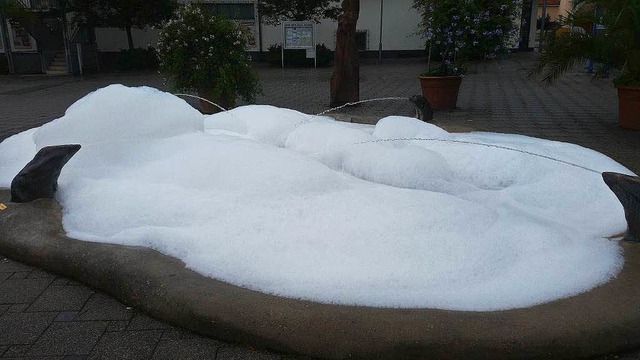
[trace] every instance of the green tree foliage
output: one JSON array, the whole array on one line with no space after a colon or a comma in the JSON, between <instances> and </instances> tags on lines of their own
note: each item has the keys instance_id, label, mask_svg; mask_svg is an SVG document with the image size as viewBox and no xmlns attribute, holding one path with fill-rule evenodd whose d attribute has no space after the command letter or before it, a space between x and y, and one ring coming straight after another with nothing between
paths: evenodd
<instances>
[{"instance_id":1,"label":"green tree foliage","mask_svg":"<svg viewBox=\"0 0 640 360\"><path fill-rule=\"evenodd\" d=\"M26 17L33 16L33 14L27 10L23 4L17 0L0 0L0 15L10 19L17 18L22 18Z\"/></svg>"},{"instance_id":2,"label":"green tree foliage","mask_svg":"<svg viewBox=\"0 0 640 360\"><path fill-rule=\"evenodd\" d=\"M188 5L181 8L159 31L158 52L160 72L169 79L178 91L196 91L226 108L234 106L237 94L246 101L253 102L260 88L257 74L253 68L250 57L246 50L248 35L245 28L233 21L207 14L195 5Z\"/></svg>"},{"instance_id":3,"label":"green tree foliage","mask_svg":"<svg viewBox=\"0 0 640 360\"><path fill-rule=\"evenodd\" d=\"M129 49L134 49L134 45L131 32L131 28L143 28L147 26L157 26L163 21L169 18L177 6L176 0L70 0L67 9L75 14L74 19L76 22L89 24L91 26L116 27L126 31Z\"/></svg>"},{"instance_id":4,"label":"green tree foliage","mask_svg":"<svg viewBox=\"0 0 640 360\"><path fill-rule=\"evenodd\" d=\"M269 24L276 25L286 20L292 20L296 21L311 20L318 22L323 19L336 19L341 11L339 4L333 0L259 0L258 10L264 21Z\"/></svg>"}]
</instances>

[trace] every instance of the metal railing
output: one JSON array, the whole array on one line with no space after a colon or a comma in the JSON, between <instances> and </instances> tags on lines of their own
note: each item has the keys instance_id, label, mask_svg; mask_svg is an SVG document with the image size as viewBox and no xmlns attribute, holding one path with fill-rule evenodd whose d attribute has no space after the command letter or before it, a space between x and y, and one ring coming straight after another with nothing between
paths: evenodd
<instances>
[{"instance_id":1,"label":"metal railing","mask_svg":"<svg viewBox=\"0 0 640 360\"><path fill-rule=\"evenodd\" d=\"M19 0L19 1L25 8L42 10L47 9L54 9L59 8L59 4L60 5L58 0Z\"/></svg>"}]
</instances>

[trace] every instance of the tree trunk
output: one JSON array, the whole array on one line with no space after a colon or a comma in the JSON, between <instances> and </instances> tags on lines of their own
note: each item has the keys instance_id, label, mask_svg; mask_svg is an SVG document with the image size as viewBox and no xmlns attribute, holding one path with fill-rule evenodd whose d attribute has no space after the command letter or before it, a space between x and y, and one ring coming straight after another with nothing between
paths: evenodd
<instances>
[{"instance_id":1,"label":"tree trunk","mask_svg":"<svg viewBox=\"0 0 640 360\"><path fill-rule=\"evenodd\" d=\"M343 13L339 18L338 25L333 74L331 78L330 87L331 96L330 103L332 107L344 105L349 102L354 102L359 101L359 56L355 37L356 31L356 26L359 15L360 4L359 0L343 0L342 5Z\"/></svg>"},{"instance_id":2,"label":"tree trunk","mask_svg":"<svg viewBox=\"0 0 640 360\"><path fill-rule=\"evenodd\" d=\"M134 49L134 45L132 37L132 28L130 27L126 27L126 33L128 42L129 50L133 50Z\"/></svg>"}]
</instances>

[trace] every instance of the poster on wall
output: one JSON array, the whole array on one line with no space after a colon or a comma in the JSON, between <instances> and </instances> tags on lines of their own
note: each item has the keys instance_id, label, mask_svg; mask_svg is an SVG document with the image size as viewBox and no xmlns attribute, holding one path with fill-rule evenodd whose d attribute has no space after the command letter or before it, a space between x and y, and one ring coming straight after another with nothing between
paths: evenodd
<instances>
[{"instance_id":1,"label":"poster on wall","mask_svg":"<svg viewBox=\"0 0 640 360\"><path fill-rule=\"evenodd\" d=\"M14 51L31 51L36 49L35 41L25 29L17 23L7 21L11 46Z\"/></svg>"},{"instance_id":2,"label":"poster on wall","mask_svg":"<svg viewBox=\"0 0 640 360\"><path fill-rule=\"evenodd\" d=\"M315 49L314 38L314 22L298 21L291 21L289 22L283 22L283 43L285 49Z\"/></svg>"},{"instance_id":3,"label":"poster on wall","mask_svg":"<svg viewBox=\"0 0 640 360\"><path fill-rule=\"evenodd\" d=\"M246 29L248 36L248 50L258 50L258 45L256 25L256 21L254 20L238 20L238 23Z\"/></svg>"}]
</instances>

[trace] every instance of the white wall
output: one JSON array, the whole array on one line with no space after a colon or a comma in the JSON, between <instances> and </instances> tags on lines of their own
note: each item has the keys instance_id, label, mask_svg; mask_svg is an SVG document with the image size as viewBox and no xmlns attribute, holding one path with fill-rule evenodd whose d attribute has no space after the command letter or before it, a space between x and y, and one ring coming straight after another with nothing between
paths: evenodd
<instances>
[{"instance_id":1,"label":"white wall","mask_svg":"<svg viewBox=\"0 0 640 360\"><path fill-rule=\"evenodd\" d=\"M424 40L415 34L421 19L417 11L410 6L414 3L410 0L384 0L383 5L383 27L382 42L383 50L424 50ZM360 17L358 23L358 29L369 29L369 50L378 50L380 27L380 0L361 0L361 8Z\"/></svg>"},{"instance_id":2,"label":"white wall","mask_svg":"<svg viewBox=\"0 0 640 360\"><path fill-rule=\"evenodd\" d=\"M383 50L424 50L424 40L414 34L420 21L420 17L416 10L411 8L412 0L384 0L383 19ZM369 30L368 50L378 50L380 30L380 0L361 0L359 19L357 25L357 30ZM337 26L337 22L325 20L316 26L316 43L323 43L331 49L335 49L335 37ZM282 44L282 26L263 25L263 46L265 51L271 44Z\"/></svg>"}]
</instances>

